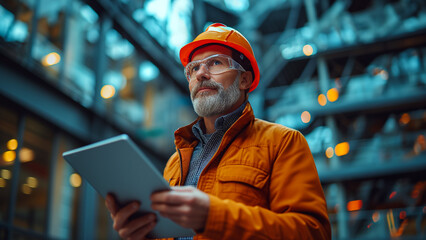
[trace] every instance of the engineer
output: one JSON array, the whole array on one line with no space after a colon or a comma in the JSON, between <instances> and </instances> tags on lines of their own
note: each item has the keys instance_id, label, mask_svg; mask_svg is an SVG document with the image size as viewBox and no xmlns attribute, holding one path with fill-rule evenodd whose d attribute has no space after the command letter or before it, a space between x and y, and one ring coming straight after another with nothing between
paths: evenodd
<instances>
[{"instance_id":1,"label":"engineer","mask_svg":"<svg viewBox=\"0 0 426 240\"><path fill-rule=\"evenodd\" d=\"M165 191L151 194L152 208L181 226L192 229L197 233L192 239L215 239L219 240L252 239L331 239L331 232L324 195L312 155L305 139L301 133L287 127L255 118L252 108L248 100L248 94L258 86L260 77L257 62L250 44L243 35L234 29L219 23L211 25L193 41L182 48L180 52L180 59L184 67L194 109L199 117L192 123L179 129L175 133L176 153L171 156L164 170L164 178L173 186L171 191ZM106 197L106 205L111 213L115 229L123 239L145 239L146 234L155 227L155 214L148 214L138 218L130 218L137 210L140 203L136 201L119 209L113 195Z\"/></svg>"}]
</instances>

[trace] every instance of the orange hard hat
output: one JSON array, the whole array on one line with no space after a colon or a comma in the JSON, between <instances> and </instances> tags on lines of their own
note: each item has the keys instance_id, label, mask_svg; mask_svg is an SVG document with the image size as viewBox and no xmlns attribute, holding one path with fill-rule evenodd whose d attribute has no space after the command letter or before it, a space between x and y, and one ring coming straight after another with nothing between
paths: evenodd
<instances>
[{"instance_id":1,"label":"orange hard hat","mask_svg":"<svg viewBox=\"0 0 426 240\"><path fill-rule=\"evenodd\" d=\"M190 62L190 59L192 52L203 45L218 44L224 45L236 50L244 55L250 62L251 66L253 70L254 78L251 86L249 92L253 91L257 86L259 82L259 68L252 49L250 44L244 36L236 30L223 24L219 23L214 23L207 27L205 31L197 36L194 40L181 48L180 53L180 59L184 67Z\"/></svg>"}]
</instances>

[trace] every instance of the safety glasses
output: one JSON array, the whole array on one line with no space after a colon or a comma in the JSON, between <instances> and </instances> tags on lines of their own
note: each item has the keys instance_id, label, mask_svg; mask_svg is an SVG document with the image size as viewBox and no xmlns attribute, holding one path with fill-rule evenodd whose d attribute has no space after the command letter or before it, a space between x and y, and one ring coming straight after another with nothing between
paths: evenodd
<instances>
[{"instance_id":1,"label":"safety glasses","mask_svg":"<svg viewBox=\"0 0 426 240\"><path fill-rule=\"evenodd\" d=\"M185 75L188 81L196 78L197 73L201 68L203 64L209 73L214 75L224 73L231 70L236 70L244 72L246 71L240 64L227 55L221 54L216 54L201 60L193 61L187 64L185 68Z\"/></svg>"}]
</instances>

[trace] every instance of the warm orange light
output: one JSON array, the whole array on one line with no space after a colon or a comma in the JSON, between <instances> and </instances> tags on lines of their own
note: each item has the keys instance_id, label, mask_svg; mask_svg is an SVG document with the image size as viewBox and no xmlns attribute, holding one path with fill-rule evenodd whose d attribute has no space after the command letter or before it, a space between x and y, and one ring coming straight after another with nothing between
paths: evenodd
<instances>
[{"instance_id":1,"label":"warm orange light","mask_svg":"<svg viewBox=\"0 0 426 240\"><path fill-rule=\"evenodd\" d=\"M312 55L314 51L312 46L308 44L303 47L303 52L306 56L310 56Z\"/></svg>"},{"instance_id":2,"label":"warm orange light","mask_svg":"<svg viewBox=\"0 0 426 240\"><path fill-rule=\"evenodd\" d=\"M350 211L357 211L361 209L362 207L362 200L352 200L354 201L349 201L347 204L347 210Z\"/></svg>"},{"instance_id":3,"label":"warm orange light","mask_svg":"<svg viewBox=\"0 0 426 240\"><path fill-rule=\"evenodd\" d=\"M327 148L325 153L327 158L332 158L334 155L334 149L331 147L329 147Z\"/></svg>"},{"instance_id":4,"label":"warm orange light","mask_svg":"<svg viewBox=\"0 0 426 240\"><path fill-rule=\"evenodd\" d=\"M19 155L20 161L26 163L24 162L29 162L34 160L34 155L35 155L33 150L32 150L28 148L24 147L19 151Z\"/></svg>"},{"instance_id":5,"label":"warm orange light","mask_svg":"<svg viewBox=\"0 0 426 240\"><path fill-rule=\"evenodd\" d=\"M6 169L2 169L0 175L1 177L7 180L11 179L11 175L12 175L10 170Z\"/></svg>"},{"instance_id":6,"label":"warm orange light","mask_svg":"<svg viewBox=\"0 0 426 240\"><path fill-rule=\"evenodd\" d=\"M335 152L336 156L342 156L348 154L350 149L350 146L348 142L344 142L337 144L335 147Z\"/></svg>"},{"instance_id":7,"label":"warm orange light","mask_svg":"<svg viewBox=\"0 0 426 240\"><path fill-rule=\"evenodd\" d=\"M101 95L104 99L108 99L114 96L116 91L114 87L111 85L104 85L101 90Z\"/></svg>"},{"instance_id":8,"label":"warm orange light","mask_svg":"<svg viewBox=\"0 0 426 240\"><path fill-rule=\"evenodd\" d=\"M21 189L23 193L29 195L27 194L31 194L32 190L33 189L29 186L27 185L29 184L23 184Z\"/></svg>"},{"instance_id":9,"label":"warm orange light","mask_svg":"<svg viewBox=\"0 0 426 240\"><path fill-rule=\"evenodd\" d=\"M60 62L61 58L59 54L55 52L54 52L47 54L42 60L42 64L45 66L51 66L56 64Z\"/></svg>"},{"instance_id":10,"label":"warm orange light","mask_svg":"<svg viewBox=\"0 0 426 240\"><path fill-rule=\"evenodd\" d=\"M394 191L390 194L389 199L392 199L397 193L398 192Z\"/></svg>"},{"instance_id":11,"label":"warm orange light","mask_svg":"<svg viewBox=\"0 0 426 240\"><path fill-rule=\"evenodd\" d=\"M28 177L27 180L27 185L32 188L36 188L38 186L38 182L37 178L33 177Z\"/></svg>"},{"instance_id":12,"label":"warm orange light","mask_svg":"<svg viewBox=\"0 0 426 240\"><path fill-rule=\"evenodd\" d=\"M82 182L82 180L79 174L75 173L73 173L70 177L70 182L71 186L72 186L76 188L81 186Z\"/></svg>"},{"instance_id":13,"label":"warm orange light","mask_svg":"<svg viewBox=\"0 0 426 240\"><path fill-rule=\"evenodd\" d=\"M331 102L335 102L339 97L339 93L337 89L335 88L333 88L327 91L327 99Z\"/></svg>"},{"instance_id":14,"label":"warm orange light","mask_svg":"<svg viewBox=\"0 0 426 240\"><path fill-rule=\"evenodd\" d=\"M6 162L13 162L15 160L16 156L16 152L14 151L7 151L3 153L3 160Z\"/></svg>"},{"instance_id":15,"label":"warm orange light","mask_svg":"<svg viewBox=\"0 0 426 240\"><path fill-rule=\"evenodd\" d=\"M7 182L6 181L5 179L1 178L0 179L0 188L2 188L6 187Z\"/></svg>"},{"instance_id":16,"label":"warm orange light","mask_svg":"<svg viewBox=\"0 0 426 240\"><path fill-rule=\"evenodd\" d=\"M18 146L18 143L16 139L12 139L8 141L7 144L7 148L10 150L16 150Z\"/></svg>"},{"instance_id":17,"label":"warm orange light","mask_svg":"<svg viewBox=\"0 0 426 240\"><path fill-rule=\"evenodd\" d=\"M409 123L411 119L409 114L408 113L404 113L403 115L402 113L400 120L399 119L400 124L405 125Z\"/></svg>"},{"instance_id":18,"label":"warm orange light","mask_svg":"<svg viewBox=\"0 0 426 240\"><path fill-rule=\"evenodd\" d=\"M327 99L325 95L324 94L320 94L318 97L318 102L321 106L325 106L327 102Z\"/></svg>"},{"instance_id":19,"label":"warm orange light","mask_svg":"<svg viewBox=\"0 0 426 240\"><path fill-rule=\"evenodd\" d=\"M301 119L303 123L309 123L311 119L311 116L309 112L308 111L304 111L301 115Z\"/></svg>"},{"instance_id":20,"label":"warm orange light","mask_svg":"<svg viewBox=\"0 0 426 240\"><path fill-rule=\"evenodd\" d=\"M374 221L375 223L379 221L380 219L380 213L377 211L375 211L372 216L373 223Z\"/></svg>"}]
</instances>

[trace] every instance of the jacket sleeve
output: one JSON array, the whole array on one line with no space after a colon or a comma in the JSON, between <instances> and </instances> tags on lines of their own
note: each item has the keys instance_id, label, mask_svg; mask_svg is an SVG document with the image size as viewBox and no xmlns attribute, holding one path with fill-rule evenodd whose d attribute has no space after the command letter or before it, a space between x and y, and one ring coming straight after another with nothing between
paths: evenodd
<instances>
[{"instance_id":1,"label":"jacket sleeve","mask_svg":"<svg viewBox=\"0 0 426 240\"><path fill-rule=\"evenodd\" d=\"M210 194L210 206L208 218L205 228L201 234L205 237L216 239L331 239L331 230L328 218L325 199L313 158L308 145L302 134L293 130L289 139L277 145L274 164L270 175L269 194L269 209L256 206L249 206L227 199L221 199Z\"/></svg>"}]
</instances>

